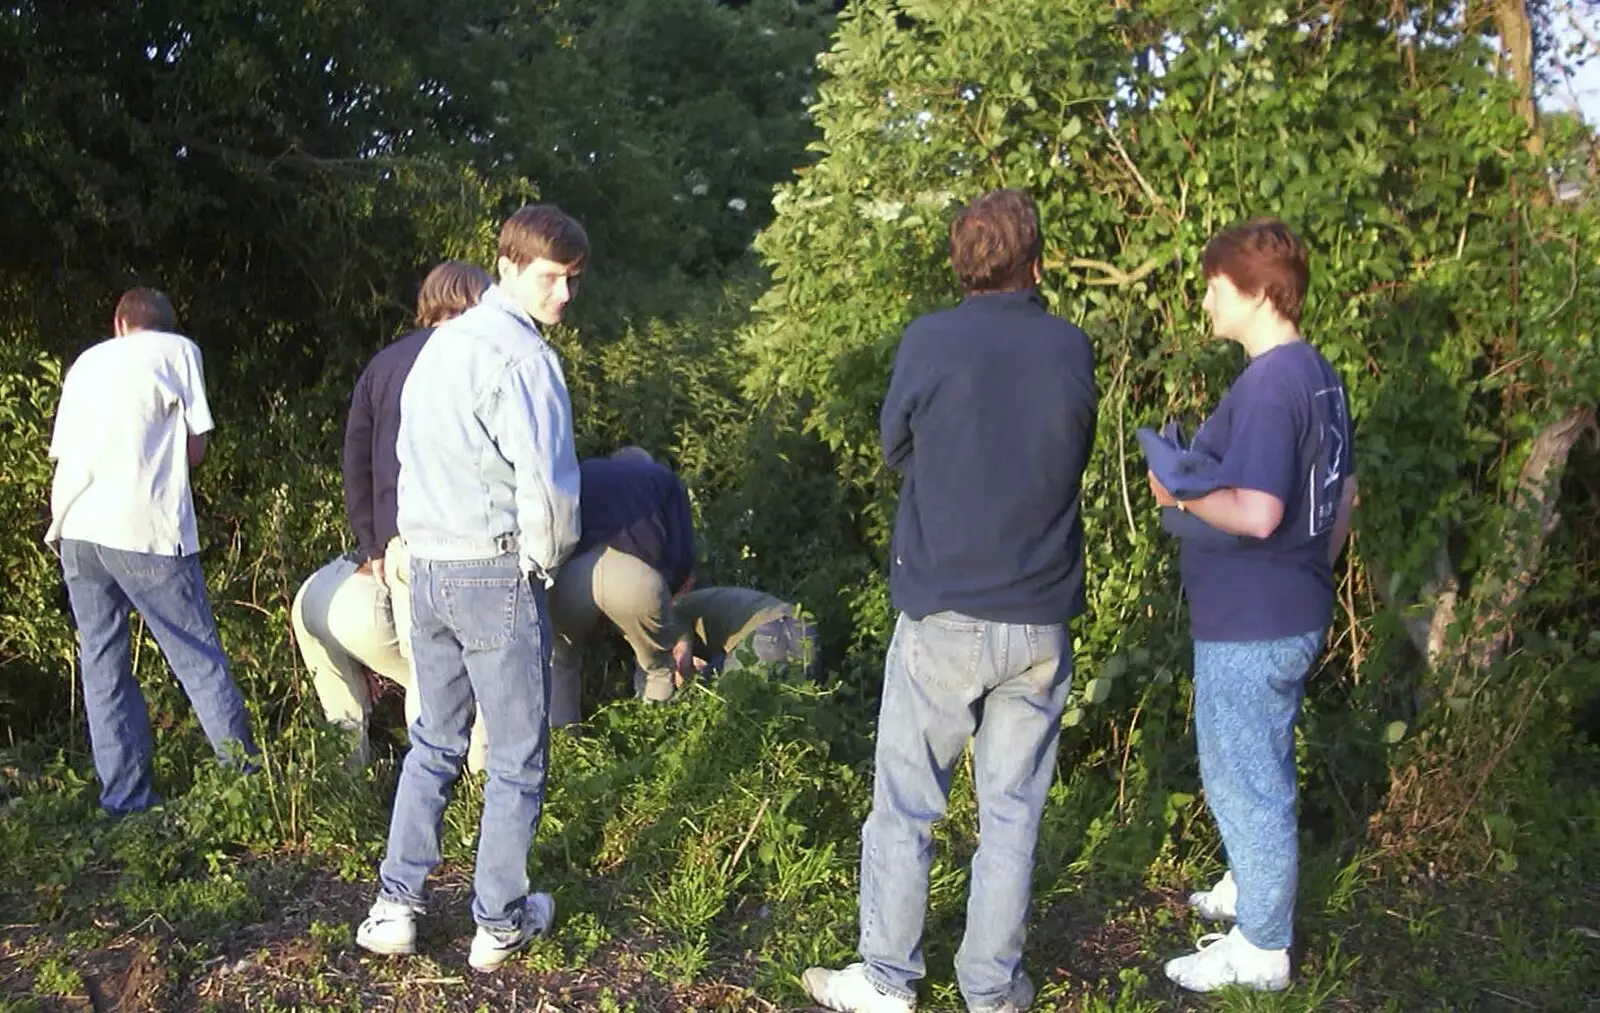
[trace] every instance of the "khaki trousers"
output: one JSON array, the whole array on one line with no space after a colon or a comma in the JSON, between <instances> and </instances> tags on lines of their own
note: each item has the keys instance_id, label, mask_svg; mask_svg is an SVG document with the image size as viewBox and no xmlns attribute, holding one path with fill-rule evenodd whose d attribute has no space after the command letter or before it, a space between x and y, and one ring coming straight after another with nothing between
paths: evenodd
<instances>
[{"instance_id":1,"label":"khaki trousers","mask_svg":"<svg viewBox=\"0 0 1600 1013\"><path fill-rule=\"evenodd\" d=\"M552 656L551 723L553 727L581 721L580 676L582 649L603 617L617 627L632 648L637 665L646 675L645 689L647 697L665 687L665 700L675 687L671 649L679 636L672 610L672 591L660 573L640 559L607 546L595 546L562 564L550 594L552 620L556 633Z\"/></svg>"},{"instance_id":2,"label":"khaki trousers","mask_svg":"<svg viewBox=\"0 0 1600 1013\"><path fill-rule=\"evenodd\" d=\"M298 590L291 611L291 621L298 646L327 720L353 733L357 761L365 765L370 751L366 728L371 705L365 674L369 670L402 685L408 722L416 719L417 704L410 690L413 681L390 607L390 597L372 574L359 572L356 562L339 556L314 573Z\"/></svg>"}]
</instances>

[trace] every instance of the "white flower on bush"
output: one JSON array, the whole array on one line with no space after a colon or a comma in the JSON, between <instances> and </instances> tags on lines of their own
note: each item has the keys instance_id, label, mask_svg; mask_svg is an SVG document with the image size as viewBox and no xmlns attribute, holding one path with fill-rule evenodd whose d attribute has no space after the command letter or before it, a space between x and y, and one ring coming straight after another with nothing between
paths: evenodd
<instances>
[{"instance_id":1,"label":"white flower on bush","mask_svg":"<svg viewBox=\"0 0 1600 1013\"><path fill-rule=\"evenodd\" d=\"M873 219L886 222L896 221L904 210L906 205L901 201L881 199L876 199L861 203L860 208L864 216Z\"/></svg>"},{"instance_id":2,"label":"white flower on bush","mask_svg":"<svg viewBox=\"0 0 1600 1013\"><path fill-rule=\"evenodd\" d=\"M705 196L709 191L709 184L701 182L693 185L690 192L694 196Z\"/></svg>"},{"instance_id":3,"label":"white flower on bush","mask_svg":"<svg viewBox=\"0 0 1600 1013\"><path fill-rule=\"evenodd\" d=\"M745 199L738 197L733 197L728 200L727 207L736 212L742 213L747 209L748 205Z\"/></svg>"}]
</instances>

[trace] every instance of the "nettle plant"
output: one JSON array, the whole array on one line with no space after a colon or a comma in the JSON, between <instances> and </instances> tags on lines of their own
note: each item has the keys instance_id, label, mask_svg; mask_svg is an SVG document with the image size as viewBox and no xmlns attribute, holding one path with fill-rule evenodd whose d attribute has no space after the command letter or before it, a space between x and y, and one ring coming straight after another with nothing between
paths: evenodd
<instances>
[{"instance_id":1,"label":"nettle plant","mask_svg":"<svg viewBox=\"0 0 1600 1013\"><path fill-rule=\"evenodd\" d=\"M1422 640L1427 700L1469 693L1506 644L1499 635L1520 607L1518 576L1535 570L1574 432L1591 420L1600 374L1589 351L1595 306L1594 207L1581 200L1557 202L1545 180L1549 154L1530 154L1517 83L1497 74L1487 30L1451 3L1092 2L1088 0L908 0L856 4L842 22L815 105L821 159L775 196L776 219L757 241L775 279L744 339L756 363L746 383L750 397L800 406L806 425L830 447L863 540L886 547L896 483L880 464L875 421L901 330L916 315L959 299L945 247L951 205L998 186L1024 187L1038 199L1046 231L1044 293L1055 311L1084 325L1097 345L1102 408L1096 453L1085 483L1092 611L1079 630L1079 706L1133 707L1123 680L1167 681L1184 661L1172 543L1158 532L1133 434L1135 427L1208 411L1243 364L1238 353L1209 343L1198 255L1209 235L1236 220L1271 214L1289 221L1313 250L1313 283L1303 327L1348 381L1357 426L1362 501L1354 559L1343 579L1334 655L1349 660L1353 696L1379 636L1406 643L1429 618L1451 634Z\"/></svg>"}]
</instances>

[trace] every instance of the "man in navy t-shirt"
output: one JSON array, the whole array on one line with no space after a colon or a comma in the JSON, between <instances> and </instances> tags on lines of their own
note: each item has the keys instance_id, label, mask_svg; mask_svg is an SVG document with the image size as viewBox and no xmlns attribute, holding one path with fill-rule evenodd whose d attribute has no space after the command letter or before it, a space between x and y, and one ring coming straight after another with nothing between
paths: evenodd
<instances>
[{"instance_id":1,"label":"man in navy t-shirt","mask_svg":"<svg viewBox=\"0 0 1600 1013\"><path fill-rule=\"evenodd\" d=\"M1305 681L1331 622L1334 593L1332 567L1348 532L1356 492L1352 431L1344 385L1324 357L1299 334L1299 319L1309 278L1305 248L1285 224L1266 218L1227 229L1210 240L1201 258L1208 286L1204 305L1217 335L1240 343L1251 361L1194 440L1194 449L1218 461L1216 491L1179 502L1151 474L1150 485L1160 506L1185 509L1212 527L1240 539L1186 538L1179 557L1195 645L1195 719L1203 786L1222 835L1230 869L1214 887L1189 898L1203 917L1236 921L1235 928L1218 943L1166 964L1167 975L1186 989L1208 992L1234 983L1268 991L1287 987L1297 862L1294 732Z\"/></svg>"}]
</instances>

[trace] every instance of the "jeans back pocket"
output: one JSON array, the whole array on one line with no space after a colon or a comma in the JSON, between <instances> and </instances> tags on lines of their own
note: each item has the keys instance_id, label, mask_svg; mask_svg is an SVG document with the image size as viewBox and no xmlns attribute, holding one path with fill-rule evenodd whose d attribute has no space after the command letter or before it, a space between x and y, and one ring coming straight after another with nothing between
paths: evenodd
<instances>
[{"instance_id":1,"label":"jeans back pocket","mask_svg":"<svg viewBox=\"0 0 1600 1013\"><path fill-rule=\"evenodd\" d=\"M492 650L504 647L512 640L516 627L522 581L520 577L451 578L446 576L439 584L444 619L464 648L471 650Z\"/></svg>"},{"instance_id":2,"label":"jeans back pocket","mask_svg":"<svg viewBox=\"0 0 1600 1013\"><path fill-rule=\"evenodd\" d=\"M983 657L988 624L980 620L952 618L953 614L943 613L908 622L907 658L911 677L931 688L949 692L968 692L978 683Z\"/></svg>"}]
</instances>

